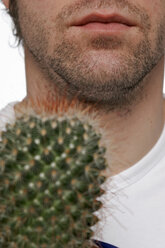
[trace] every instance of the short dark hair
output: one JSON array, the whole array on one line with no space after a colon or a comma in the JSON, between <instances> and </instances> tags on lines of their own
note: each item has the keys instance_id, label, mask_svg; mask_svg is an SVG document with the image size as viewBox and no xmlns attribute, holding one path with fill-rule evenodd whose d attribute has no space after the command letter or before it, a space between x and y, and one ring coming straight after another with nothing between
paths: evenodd
<instances>
[{"instance_id":1,"label":"short dark hair","mask_svg":"<svg viewBox=\"0 0 165 248\"><path fill-rule=\"evenodd\" d=\"M14 37L15 35L17 45L16 46L16 47L20 46L21 43L23 46L23 39L20 26L19 20L18 9L17 0L10 0L9 3L9 9L6 8L4 9L7 14L11 17L13 25L12 30Z\"/></svg>"}]
</instances>

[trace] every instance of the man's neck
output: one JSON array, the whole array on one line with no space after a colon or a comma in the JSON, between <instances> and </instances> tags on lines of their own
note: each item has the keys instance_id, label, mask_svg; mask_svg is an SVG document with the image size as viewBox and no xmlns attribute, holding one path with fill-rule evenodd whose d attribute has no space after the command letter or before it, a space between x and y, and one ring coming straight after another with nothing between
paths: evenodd
<instances>
[{"instance_id":1,"label":"man's neck","mask_svg":"<svg viewBox=\"0 0 165 248\"><path fill-rule=\"evenodd\" d=\"M122 111L111 112L103 115L101 111L98 121L100 126L105 134L102 140L103 144L106 144L106 150L107 148L106 156L109 165L109 169L106 173L111 176L119 173L133 165L149 152L159 138L163 129L164 124L165 110L162 94L163 81L164 63L164 59L162 59L156 67L152 71L148 77L143 99L137 104L130 109L130 112L126 113ZM55 89L53 85L44 78L40 70L30 56L29 54L26 58L27 96L23 101L15 106L15 111L18 112L24 106L26 106L35 99L39 99L38 108L46 104L49 110L51 111L51 106L56 104L55 98L56 92L53 92Z\"/></svg>"},{"instance_id":2,"label":"man's neck","mask_svg":"<svg viewBox=\"0 0 165 248\"><path fill-rule=\"evenodd\" d=\"M109 169L108 174L112 176L117 174L127 169L136 163L146 155L152 148L158 140L162 132L164 126L165 118L165 100L164 102L161 96L160 96L159 100L151 97L146 99L146 102L139 104L133 111L130 116L123 116L114 116L109 117L116 121L110 121L107 115L102 121L106 123L109 123L106 128L107 132L106 138L107 142L107 160L112 162L109 163L110 168ZM154 100L156 101L154 105Z\"/></svg>"}]
</instances>

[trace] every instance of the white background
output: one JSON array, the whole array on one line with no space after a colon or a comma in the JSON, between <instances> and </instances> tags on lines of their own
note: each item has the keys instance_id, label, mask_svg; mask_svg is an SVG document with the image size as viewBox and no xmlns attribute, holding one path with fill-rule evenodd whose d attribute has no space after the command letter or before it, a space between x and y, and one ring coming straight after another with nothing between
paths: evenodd
<instances>
[{"instance_id":1,"label":"white background","mask_svg":"<svg viewBox=\"0 0 165 248\"><path fill-rule=\"evenodd\" d=\"M0 109L2 108L8 103L12 101L21 100L25 97L26 93L25 72L24 61L24 57L23 50L17 48L13 48L11 47L15 45L15 39L12 34L11 21L8 15L3 11L4 7L1 2L0 5Z\"/></svg>"},{"instance_id":2,"label":"white background","mask_svg":"<svg viewBox=\"0 0 165 248\"><path fill-rule=\"evenodd\" d=\"M13 48L11 47L15 45L15 39L12 34L11 21L8 15L3 11L4 7L1 2L0 5L0 109L4 107L8 103L14 101L20 101L25 97L26 93L25 71L23 50L20 48ZM165 84L164 86L164 93L165 91Z\"/></svg>"}]
</instances>

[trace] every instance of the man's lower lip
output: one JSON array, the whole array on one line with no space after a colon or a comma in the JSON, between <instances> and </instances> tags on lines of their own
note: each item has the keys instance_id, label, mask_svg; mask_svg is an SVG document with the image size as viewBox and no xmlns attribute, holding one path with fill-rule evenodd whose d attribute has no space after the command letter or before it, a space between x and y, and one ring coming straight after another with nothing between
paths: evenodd
<instances>
[{"instance_id":1,"label":"man's lower lip","mask_svg":"<svg viewBox=\"0 0 165 248\"><path fill-rule=\"evenodd\" d=\"M85 25L79 26L75 26L85 30L96 31L105 31L110 32L121 31L125 31L131 28L133 26L129 26L121 23L102 23L96 22L93 22L89 23Z\"/></svg>"}]
</instances>

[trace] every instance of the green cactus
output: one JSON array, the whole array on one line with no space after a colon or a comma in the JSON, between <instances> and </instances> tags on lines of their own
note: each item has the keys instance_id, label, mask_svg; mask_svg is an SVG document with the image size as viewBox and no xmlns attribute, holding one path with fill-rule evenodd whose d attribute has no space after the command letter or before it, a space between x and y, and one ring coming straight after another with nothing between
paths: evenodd
<instances>
[{"instance_id":1,"label":"green cactus","mask_svg":"<svg viewBox=\"0 0 165 248\"><path fill-rule=\"evenodd\" d=\"M17 119L14 124L6 124L6 131L1 132L2 141L0 143L0 247L8 248L83 248L96 247L91 239L93 234L91 227L100 220L93 213L102 207L102 203L95 199L104 193L100 186L107 179L101 174L107 167L107 163L104 156L106 149L99 143L101 137L90 124L81 120L77 117L70 118L65 116L61 117L50 117L46 118L38 115L23 115Z\"/></svg>"}]
</instances>

